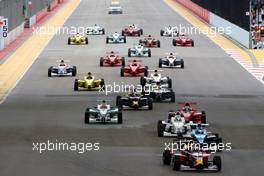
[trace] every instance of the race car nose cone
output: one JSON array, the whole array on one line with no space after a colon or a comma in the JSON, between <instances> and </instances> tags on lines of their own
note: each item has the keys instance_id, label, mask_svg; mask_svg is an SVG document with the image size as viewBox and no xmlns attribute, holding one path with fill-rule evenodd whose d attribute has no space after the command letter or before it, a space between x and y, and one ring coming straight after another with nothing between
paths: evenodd
<instances>
[{"instance_id":1,"label":"race car nose cone","mask_svg":"<svg viewBox=\"0 0 264 176\"><path fill-rule=\"evenodd\" d=\"M195 162L195 167L197 167L198 168L203 166L203 160L201 159L196 159Z\"/></svg>"}]
</instances>

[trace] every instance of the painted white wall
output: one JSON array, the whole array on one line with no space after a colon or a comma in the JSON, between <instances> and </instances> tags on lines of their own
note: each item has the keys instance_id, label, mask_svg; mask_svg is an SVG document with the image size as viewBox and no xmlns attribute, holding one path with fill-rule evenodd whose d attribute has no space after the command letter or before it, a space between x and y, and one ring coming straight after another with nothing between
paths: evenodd
<instances>
[{"instance_id":1,"label":"painted white wall","mask_svg":"<svg viewBox=\"0 0 264 176\"><path fill-rule=\"evenodd\" d=\"M235 40L244 46L248 48L249 48L249 32L234 24L218 16L213 13L210 12L209 16L210 22L211 25L219 28L219 27L230 30L230 34L227 30L224 31L228 33L224 33L229 36L233 39Z\"/></svg>"}]
</instances>

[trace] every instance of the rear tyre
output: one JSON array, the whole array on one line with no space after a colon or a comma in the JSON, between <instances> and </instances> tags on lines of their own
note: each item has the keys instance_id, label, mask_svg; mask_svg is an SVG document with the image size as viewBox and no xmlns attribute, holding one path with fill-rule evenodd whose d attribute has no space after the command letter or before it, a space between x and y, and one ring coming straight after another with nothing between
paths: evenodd
<instances>
[{"instance_id":1,"label":"rear tyre","mask_svg":"<svg viewBox=\"0 0 264 176\"><path fill-rule=\"evenodd\" d=\"M202 113L201 118L201 123L205 124L206 122L206 112L204 111L200 112Z\"/></svg>"},{"instance_id":2,"label":"rear tyre","mask_svg":"<svg viewBox=\"0 0 264 176\"><path fill-rule=\"evenodd\" d=\"M86 36L85 40L85 44L88 44L88 38Z\"/></svg>"},{"instance_id":3,"label":"rear tyre","mask_svg":"<svg viewBox=\"0 0 264 176\"><path fill-rule=\"evenodd\" d=\"M102 56L100 59L100 66L103 67L104 58Z\"/></svg>"},{"instance_id":4,"label":"rear tyre","mask_svg":"<svg viewBox=\"0 0 264 176\"><path fill-rule=\"evenodd\" d=\"M143 29L140 29L140 35L143 35Z\"/></svg>"},{"instance_id":5,"label":"rear tyre","mask_svg":"<svg viewBox=\"0 0 264 176\"><path fill-rule=\"evenodd\" d=\"M162 123L162 120L159 120L157 124L157 127L158 137L163 137L164 136L163 133L165 129L165 127Z\"/></svg>"},{"instance_id":6,"label":"rear tyre","mask_svg":"<svg viewBox=\"0 0 264 176\"><path fill-rule=\"evenodd\" d=\"M71 43L71 40L69 36L68 41L68 45L72 44Z\"/></svg>"},{"instance_id":7,"label":"rear tyre","mask_svg":"<svg viewBox=\"0 0 264 176\"><path fill-rule=\"evenodd\" d=\"M128 57L131 57L131 49L129 47L128 52Z\"/></svg>"},{"instance_id":8,"label":"rear tyre","mask_svg":"<svg viewBox=\"0 0 264 176\"><path fill-rule=\"evenodd\" d=\"M165 150L163 153L163 164L166 165L170 165L171 163L171 154L170 150Z\"/></svg>"},{"instance_id":9,"label":"rear tyre","mask_svg":"<svg viewBox=\"0 0 264 176\"><path fill-rule=\"evenodd\" d=\"M120 70L120 76L123 77L124 77L124 70L123 66Z\"/></svg>"},{"instance_id":10,"label":"rear tyre","mask_svg":"<svg viewBox=\"0 0 264 176\"><path fill-rule=\"evenodd\" d=\"M125 58L123 57L121 58L122 64L123 68L125 65Z\"/></svg>"},{"instance_id":11,"label":"rear tyre","mask_svg":"<svg viewBox=\"0 0 264 176\"><path fill-rule=\"evenodd\" d=\"M146 84L146 79L143 77L140 78L140 83L143 88Z\"/></svg>"},{"instance_id":12,"label":"rear tyre","mask_svg":"<svg viewBox=\"0 0 264 176\"><path fill-rule=\"evenodd\" d=\"M107 35L106 40L107 45L109 42L109 37Z\"/></svg>"},{"instance_id":13,"label":"rear tyre","mask_svg":"<svg viewBox=\"0 0 264 176\"><path fill-rule=\"evenodd\" d=\"M124 36L124 43L126 43L126 36Z\"/></svg>"},{"instance_id":14,"label":"rear tyre","mask_svg":"<svg viewBox=\"0 0 264 176\"><path fill-rule=\"evenodd\" d=\"M122 124L123 123L122 112L118 112L118 124Z\"/></svg>"},{"instance_id":15,"label":"rear tyre","mask_svg":"<svg viewBox=\"0 0 264 176\"><path fill-rule=\"evenodd\" d=\"M184 68L184 61L185 60L181 59L181 68Z\"/></svg>"},{"instance_id":16,"label":"rear tyre","mask_svg":"<svg viewBox=\"0 0 264 176\"><path fill-rule=\"evenodd\" d=\"M162 68L162 59L160 57L159 62L159 68Z\"/></svg>"},{"instance_id":17,"label":"rear tyre","mask_svg":"<svg viewBox=\"0 0 264 176\"><path fill-rule=\"evenodd\" d=\"M192 47L194 47L194 41L192 41Z\"/></svg>"},{"instance_id":18,"label":"rear tyre","mask_svg":"<svg viewBox=\"0 0 264 176\"><path fill-rule=\"evenodd\" d=\"M171 92L171 102L174 103L175 101L175 92Z\"/></svg>"},{"instance_id":19,"label":"rear tyre","mask_svg":"<svg viewBox=\"0 0 264 176\"><path fill-rule=\"evenodd\" d=\"M73 65L72 76L76 76L77 72L77 68L78 67L74 66Z\"/></svg>"},{"instance_id":20,"label":"rear tyre","mask_svg":"<svg viewBox=\"0 0 264 176\"><path fill-rule=\"evenodd\" d=\"M148 67L146 65L144 71L144 76L148 76Z\"/></svg>"},{"instance_id":21,"label":"rear tyre","mask_svg":"<svg viewBox=\"0 0 264 176\"><path fill-rule=\"evenodd\" d=\"M164 36L164 30L160 30L160 35L163 36Z\"/></svg>"},{"instance_id":22,"label":"rear tyre","mask_svg":"<svg viewBox=\"0 0 264 176\"><path fill-rule=\"evenodd\" d=\"M84 122L85 124L89 124L90 122L90 116L89 109L88 107L85 113L85 117ZM88 111L88 112L87 113L87 111Z\"/></svg>"},{"instance_id":23,"label":"rear tyre","mask_svg":"<svg viewBox=\"0 0 264 176\"><path fill-rule=\"evenodd\" d=\"M169 77L168 79L168 87L171 88L172 88L172 81Z\"/></svg>"},{"instance_id":24,"label":"rear tyre","mask_svg":"<svg viewBox=\"0 0 264 176\"><path fill-rule=\"evenodd\" d=\"M51 77L52 75L51 76L52 72L52 68L51 66L48 70L48 77Z\"/></svg>"},{"instance_id":25,"label":"rear tyre","mask_svg":"<svg viewBox=\"0 0 264 176\"><path fill-rule=\"evenodd\" d=\"M148 57L151 57L151 51L152 50L148 49Z\"/></svg>"},{"instance_id":26,"label":"rear tyre","mask_svg":"<svg viewBox=\"0 0 264 176\"><path fill-rule=\"evenodd\" d=\"M150 98L148 101L148 109L151 110L153 109L153 100Z\"/></svg>"},{"instance_id":27,"label":"rear tyre","mask_svg":"<svg viewBox=\"0 0 264 176\"><path fill-rule=\"evenodd\" d=\"M116 106L120 108L119 106L120 104L121 96L117 96L116 99Z\"/></svg>"},{"instance_id":28,"label":"rear tyre","mask_svg":"<svg viewBox=\"0 0 264 176\"><path fill-rule=\"evenodd\" d=\"M176 39L173 39L172 42L173 46L176 46Z\"/></svg>"},{"instance_id":29,"label":"rear tyre","mask_svg":"<svg viewBox=\"0 0 264 176\"><path fill-rule=\"evenodd\" d=\"M101 79L100 86L102 89L103 90L105 90L105 83L104 79Z\"/></svg>"},{"instance_id":30,"label":"rear tyre","mask_svg":"<svg viewBox=\"0 0 264 176\"><path fill-rule=\"evenodd\" d=\"M157 47L160 48L160 40L158 40L157 43Z\"/></svg>"},{"instance_id":31,"label":"rear tyre","mask_svg":"<svg viewBox=\"0 0 264 176\"><path fill-rule=\"evenodd\" d=\"M75 79L74 86L74 91L78 91L79 90L78 85L78 79Z\"/></svg>"},{"instance_id":32,"label":"rear tyre","mask_svg":"<svg viewBox=\"0 0 264 176\"><path fill-rule=\"evenodd\" d=\"M217 167L217 172L221 171L222 166L221 161L221 160L220 156L214 156L213 161L213 165L216 165Z\"/></svg>"},{"instance_id":33,"label":"rear tyre","mask_svg":"<svg viewBox=\"0 0 264 176\"><path fill-rule=\"evenodd\" d=\"M102 29L102 35L106 34L105 33L105 29Z\"/></svg>"}]
</instances>

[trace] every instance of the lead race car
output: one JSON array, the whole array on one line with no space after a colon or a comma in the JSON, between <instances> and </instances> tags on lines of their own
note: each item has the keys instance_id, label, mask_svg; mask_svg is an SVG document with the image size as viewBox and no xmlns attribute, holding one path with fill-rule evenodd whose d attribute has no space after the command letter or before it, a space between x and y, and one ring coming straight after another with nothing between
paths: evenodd
<instances>
[{"instance_id":1,"label":"lead race car","mask_svg":"<svg viewBox=\"0 0 264 176\"><path fill-rule=\"evenodd\" d=\"M176 27L168 26L164 28L165 29L160 30L160 35L163 36L170 37L174 37L179 35L179 33Z\"/></svg>"},{"instance_id":2,"label":"lead race car","mask_svg":"<svg viewBox=\"0 0 264 176\"><path fill-rule=\"evenodd\" d=\"M143 45L145 47L156 47L160 48L160 40L155 39L152 35L145 35L143 40L141 39L139 40L139 44Z\"/></svg>"},{"instance_id":3,"label":"lead race car","mask_svg":"<svg viewBox=\"0 0 264 176\"><path fill-rule=\"evenodd\" d=\"M172 40L173 47L174 46L188 46L192 47L194 46L194 42L193 39L189 38L186 34L180 34L180 35Z\"/></svg>"},{"instance_id":4,"label":"lead race car","mask_svg":"<svg viewBox=\"0 0 264 176\"><path fill-rule=\"evenodd\" d=\"M140 44L135 44L133 47L128 49L128 57L151 57L151 50L148 48L147 48Z\"/></svg>"},{"instance_id":5,"label":"lead race car","mask_svg":"<svg viewBox=\"0 0 264 176\"><path fill-rule=\"evenodd\" d=\"M78 33L74 35L69 37L68 40L68 45L87 45L88 43L88 38L84 36L79 34L80 33Z\"/></svg>"},{"instance_id":6,"label":"lead race car","mask_svg":"<svg viewBox=\"0 0 264 176\"><path fill-rule=\"evenodd\" d=\"M96 90L100 90L105 88L104 85L105 87L104 79L99 79L92 75L93 74L89 72L83 79L75 79L74 86L74 91L84 90L91 91Z\"/></svg>"},{"instance_id":7,"label":"lead race car","mask_svg":"<svg viewBox=\"0 0 264 176\"><path fill-rule=\"evenodd\" d=\"M152 110L153 108L153 102L151 98L147 96L143 95L145 94L139 93L134 91L124 96L117 96L116 100L116 104L119 108L124 109L131 109L135 110L144 109Z\"/></svg>"},{"instance_id":8,"label":"lead race car","mask_svg":"<svg viewBox=\"0 0 264 176\"><path fill-rule=\"evenodd\" d=\"M164 149L162 158L164 166L165 165L171 165L172 163L173 169L173 170L178 171L208 171L217 172L221 171L222 167L221 157L219 156L212 156L212 154L210 151L192 148L187 142L185 145L186 147L181 150ZM180 143L183 144L184 146L184 143Z\"/></svg>"},{"instance_id":9,"label":"lead race car","mask_svg":"<svg viewBox=\"0 0 264 176\"><path fill-rule=\"evenodd\" d=\"M140 78L140 82L141 86L155 85L162 86L164 89L164 87L171 88L172 88L172 82L171 78L170 78L167 76L162 76L160 72L162 71L160 70L154 70L154 72L150 74L150 76L146 77L148 76L142 77Z\"/></svg>"},{"instance_id":10,"label":"lead race car","mask_svg":"<svg viewBox=\"0 0 264 176\"><path fill-rule=\"evenodd\" d=\"M130 25L129 25L122 30L122 35L125 36L138 36L143 35L143 29L139 28L138 25L132 24Z\"/></svg>"},{"instance_id":11,"label":"lead race car","mask_svg":"<svg viewBox=\"0 0 264 176\"><path fill-rule=\"evenodd\" d=\"M191 128L190 124L185 121L184 117L180 112L170 111L168 114L168 118L166 121L162 120L159 120L157 126L158 137L178 137L183 135L184 134L185 134L191 130Z\"/></svg>"},{"instance_id":12,"label":"lead race car","mask_svg":"<svg viewBox=\"0 0 264 176\"><path fill-rule=\"evenodd\" d=\"M97 105L97 107L93 108L87 108L85 112L85 121L84 119L85 124L96 123L100 123L104 124L109 123L116 123L120 124L123 122L122 115L122 111L121 109L116 107L111 107L109 104L108 105L104 99L101 104Z\"/></svg>"},{"instance_id":13,"label":"lead race car","mask_svg":"<svg viewBox=\"0 0 264 176\"><path fill-rule=\"evenodd\" d=\"M92 25L94 26L89 26L87 29L87 35L104 35L105 33L105 29L102 27L96 24Z\"/></svg>"},{"instance_id":14,"label":"lead race car","mask_svg":"<svg viewBox=\"0 0 264 176\"><path fill-rule=\"evenodd\" d=\"M125 58L120 56L121 55L117 52L111 51L112 52L108 52L107 51L106 56L100 58L100 65L101 67L106 66L125 66Z\"/></svg>"},{"instance_id":15,"label":"lead race car","mask_svg":"<svg viewBox=\"0 0 264 176\"><path fill-rule=\"evenodd\" d=\"M77 72L77 67L75 66L71 66L65 63L68 61L61 60L58 62L60 62L57 66L53 66L49 67L48 72L48 77L57 76L76 76Z\"/></svg>"},{"instance_id":16,"label":"lead race car","mask_svg":"<svg viewBox=\"0 0 264 176\"><path fill-rule=\"evenodd\" d=\"M148 74L148 66L144 66L142 60L129 60L127 66L121 68L120 72L120 76L122 77L126 76L124 77L131 76L147 76Z\"/></svg>"},{"instance_id":17,"label":"lead race car","mask_svg":"<svg viewBox=\"0 0 264 176\"><path fill-rule=\"evenodd\" d=\"M170 54L166 54L168 55L164 57L159 59L159 68L179 68L177 67L181 68L184 68L184 61L183 59L178 57L175 53L168 53Z\"/></svg>"},{"instance_id":18,"label":"lead race car","mask_svg":"<svg viewBox=\"0 0 264 176\"><path fill-rule=\"evenodd\" d=\"M115 32L109 36L106 37L106 41L107 45L109 43L126 43L126 36L123 36L117 32Z\"/></svg>"},{"instance_id":19,"label":"lead race car","mask_svg":"<svg viewBox=\"0 0 264 176\"><path fill-rule=\"evenodd\" d=\"M109 14L122 14L123 12L122 8L119 2L117 1L112 1L109 7L108 15Z\"/></svg>"},{"instance_id":20,"label":"lead race car","mask_svg":"<svg viewBox=\"0 0 264 176\"><path fill-rule=\"evenodd\" d=\"M184 116L186 121L189 122L191 121L195 123L201 123L205 124L206 122L206 113L205 111L201 111L197 110L195 106L197 106L197 103L193 102L181 102L177 104L181 106L179 110L178 111L182 113Z\"/></svg>"}]
</instances>

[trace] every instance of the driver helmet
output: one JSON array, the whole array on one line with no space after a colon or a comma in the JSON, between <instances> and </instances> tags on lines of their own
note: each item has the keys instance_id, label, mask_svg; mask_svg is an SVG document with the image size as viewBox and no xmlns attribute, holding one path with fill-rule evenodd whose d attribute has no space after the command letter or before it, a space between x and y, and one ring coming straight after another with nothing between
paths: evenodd
<instances>
[{"instance_id":1,"label":"driver helmet","mask_svg":"<svg viewBox=\"0 0 264 176\"><path fill-rule=\"evenodd\" d=\"M158 76L159 74L158 75L158 70L155 70L154 72L154 76Z\"/></svg>"}]
</instances>

